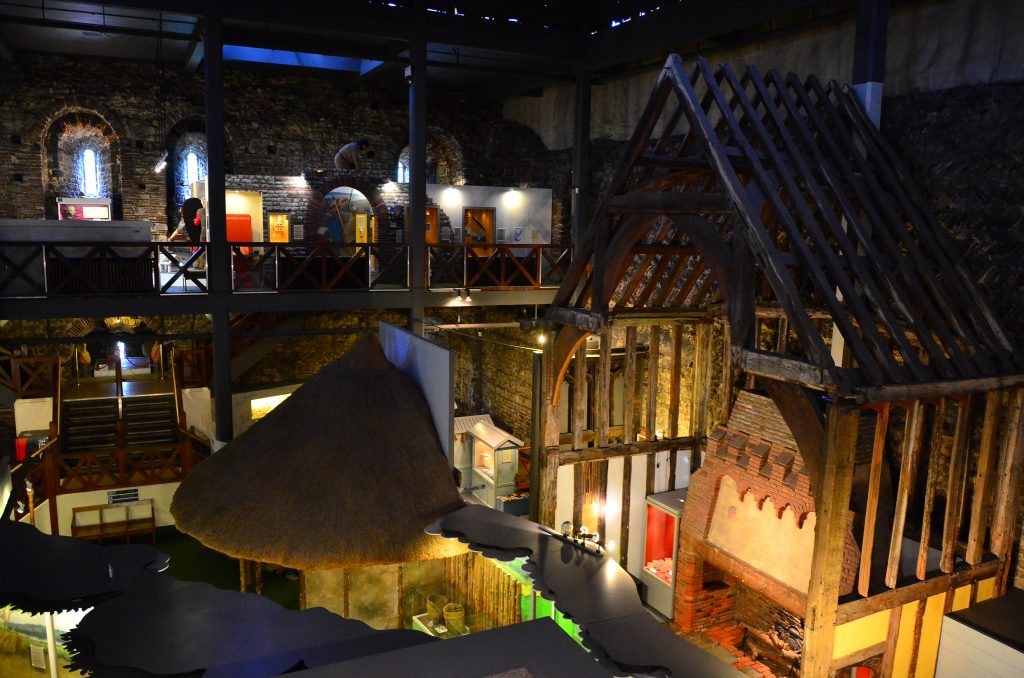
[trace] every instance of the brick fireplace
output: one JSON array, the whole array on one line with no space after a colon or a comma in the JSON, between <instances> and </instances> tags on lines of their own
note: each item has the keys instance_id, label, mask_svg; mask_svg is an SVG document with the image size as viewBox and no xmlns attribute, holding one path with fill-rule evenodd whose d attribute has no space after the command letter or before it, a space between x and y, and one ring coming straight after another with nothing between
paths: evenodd
<instances>
[{"instance_id":1,"label":"brick fireplace","mask_svg":"<svg viewBox=\"0 0 1024 678\"><path fill-rule=\"evenodd\" d=\"M736 666L751 666L766 676L799 676L799 659L803 641L803 619L814 537L815 513L806 466L790 431L771 398L752 391L740 391L728 421L709 436L702 466L692 477L681 523L674 622L686 633L704 633L737 656ZM844 551L841 593L852 591L859 553L852 531L851 511Z\"/></svg>"}]
</instances>

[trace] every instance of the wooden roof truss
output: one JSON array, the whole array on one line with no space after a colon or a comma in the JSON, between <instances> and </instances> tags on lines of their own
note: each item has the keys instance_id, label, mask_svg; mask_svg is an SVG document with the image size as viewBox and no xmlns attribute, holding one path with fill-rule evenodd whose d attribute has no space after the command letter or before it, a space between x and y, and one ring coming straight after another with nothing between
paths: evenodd
<instances>
[{"instance_id":1,"label":"wooden roof truss","mask_svg":"<svg viewBox=\"0 0 1024 678\"><path fill-rule=\"evenodd\" d=\"M698 58L689 71L675 54L667 60L621 163L591 223L547 317L566 324L554 349L567 357L587 333L624 318L683 315L721 300L729 320L734 351L745 369L867 400L922 396L955 386L962 392L1021 383L1024 365L960 255L892 149L888 147L848 87L770 70L764 77L753 66L738 74L725 63L715 67ZM786 355L755 351L755 305L779 306L801 355ZM830 353L831 327L841 335L849 352L849 367L837 367ZM832 323L819 323L822 309Z\"/></svg>"}]
</instances>

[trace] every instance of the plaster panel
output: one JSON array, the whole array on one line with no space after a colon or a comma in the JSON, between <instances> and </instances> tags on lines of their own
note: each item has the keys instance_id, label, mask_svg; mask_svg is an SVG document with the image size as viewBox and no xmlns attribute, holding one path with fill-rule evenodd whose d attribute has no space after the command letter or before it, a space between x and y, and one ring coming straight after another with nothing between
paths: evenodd
<instances>
[{"instance_id":1,"label":"plaster panel","mask_svg":"<svg viewBox=\"0 0 1024 678\"><path fill-rule=\"evenodd\" d=\"M785 507L780 515L771 498L766 498L760 505L753 493L748 491L741 498L735 480L726 474L722 478L717 500L714 507L708 541L757 569L800 592L807 592L814 539L815 514L809 512L802 526L798 525L798 517L790 507Z\"/></svg>"}]
</instances>

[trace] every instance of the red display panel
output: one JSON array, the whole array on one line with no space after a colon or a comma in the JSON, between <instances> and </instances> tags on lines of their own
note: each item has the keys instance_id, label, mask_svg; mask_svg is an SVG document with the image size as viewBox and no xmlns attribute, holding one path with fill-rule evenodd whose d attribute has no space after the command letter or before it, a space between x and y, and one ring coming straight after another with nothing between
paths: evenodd
<instances>
[{"instance_id":1,"label":"red display panel","mask_svg":"<svg viewBox=\"0 0 1024 678\"><path fill-rule=\"evenodd\" d=\"M226 214L227 242L253 242L251 226L251 216L247 214Z\"/></svg>"},{"instance_id":2,"label":"red display panel","mask_svg":"<svg viewBox=\"0 0 1024 678\"><path fill-rule=\"evenodd\" d=\"M648 505L644 569L668 584L672 584L673 572L673 548L676 525L675 518L656 506Z\"/></svg>"}]
</instances>

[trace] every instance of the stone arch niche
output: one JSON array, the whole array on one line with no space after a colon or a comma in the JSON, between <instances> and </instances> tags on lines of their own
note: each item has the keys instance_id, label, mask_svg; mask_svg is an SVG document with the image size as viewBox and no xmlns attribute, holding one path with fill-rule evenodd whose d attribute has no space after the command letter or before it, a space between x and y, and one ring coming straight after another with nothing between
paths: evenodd
<instances>
[{"instance_id":1,"label":"stone arch niche","mask_svg":"<svg viewBox=\"0 0 1024 678\"><path fill-rule=\"evenodd\" d=\"M84 108L69 108L58 112L44 125L41 136L42 172L42 181L44 189L44 213L47 218L57 218L56 197L99 197L111 199L112 219L123 219L121 154L119 137L108 120L97 111ZM81 155L87 148L95 151L98 163L96 195L87 196L83 182L83 171L80 165Z\"/></svg>"},{"instance_id":2,"label":"stone arch niche","mask_svg":"<svg viewBox=\"0 0 1024 678\"><path fill-rule=\"evenodd\" d=\"M196 152L199 157L200 167L200 177L205 177L208 161L205 120L202 114L191 114L183 117L168 130L164 143L166 164L165 171L167 227L169 231L175 228L178 219L177 210L190 195L185 169L184 159L190 151ZM230 140L225 132L225 174L231 174L233 170L233 158Z\"/></svg>"},{"instance_id":3,"label":"stone arch niche","mask_svg":"<svg viewBox=\"0 0 1024 678\"><path fill-rule=\"evenodd\" d=\"M447 185L460 185L465 183L464 163L460 144L451 134L439 128L428 126L426 146L427 183L435 183ZM398 163L407 168L409 163L409 147L405 146L399 156Z\"/></svg>"},{"instance_id":4,"label":"stone arch niche","mask_svg":"<svg viewBox=\"0 0 1024 678\"><path fill-rule=\"evenodd\" d=\"M314 190L306 209L304 232L306 240L312 241L316 239L318 231L321 226L327 226L322 221L322 209L325 197L335 189L347 187L359 192L366 198L377 222L378 237L390 232L390 221L387 205L377 185L354 175L344 174L326 180L318 189Z\"/></svg>"}]
</instances>

